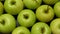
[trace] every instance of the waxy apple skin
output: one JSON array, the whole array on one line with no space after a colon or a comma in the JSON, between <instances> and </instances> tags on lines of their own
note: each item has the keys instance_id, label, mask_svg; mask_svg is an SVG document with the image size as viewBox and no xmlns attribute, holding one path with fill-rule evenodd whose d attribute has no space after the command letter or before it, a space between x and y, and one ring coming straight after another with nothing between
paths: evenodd
<instances>
[{"instance_id":1,"label":"waxy apple skin","mask_svg":"<svg viewBox=\"0 0 60 34\"><path fill-rule=\"evenodd\" d=\"M31 34L51 34L51 30L47 24L43 22L37 22L37 23L33 25L31 30Z\"/></svg>"},{"instance_id":2,"label":"waxy apple skin","mask_svg":"<svg viewBox=\"0 0 60 34\"><path fill-rule=\"evenodd\" d=\"M22 0L5 0L4 4L4 8L6 12L10 14L15 15L20 14L18 13L22 11L20 10L24 10L23 9L24 4L23 4Z\"/></svg>"},{"instance_id":3,"label":"waxy apple skin","mask_svg":"<svg viewBox=\"0 0 60 34\"><path fill-rule=\"evenodd\" d=\"M3 11L3 5L1 1L0 3L0 15L2 15Z\"/></svg>"},{"instance_id":4,"label":"waxy apple skin","mask_svg":"<svg viewBox=\"0 0 60 34\"><path fill-rule=\"evenodd\" d=\"M39 7L41 5L42 1L43 0L23 0L24 5L28 8L31 9L35 9Z\"/></svg>"},{"instance_id":5,"label":"waxy apple skin","mask_svg":"<svg viewBox=\"0 0 60 34\"><path fill-rule=\"evenodd\" d=\"M17 28L13 30L12 34L30 34L30 32L26 27L20 26L18 27Z\"/></svg>"},{"instance_id":6,"label":"waxy apple skin","mask_svg":"<svg viewBox=\"0 0 60 34\"><path fill-rule=\"evenodd\" d=\"M29 27L30 27L35 23L36 19L36 17L33 11L28 9L24 9L26 10L22 10L19 14L17 18L18 23L22 26Z\"/></svg>"},{"instance_id":7,"label":"waxy apple skin","mask_svg":"<svg viewBox=\"0 0 60 34\"><path fill-rule=\"evenodd\" d=\"M60 18L57 18L55 19L51 22L50 27L52 31L53 34L60 34Z\"/></svg>"},{"instance_id":8,"label":"waxy apple skin","mask_svg":"<svg viewBox=\"0 0 60 34\"><path fill-rule=\"evenodd\" d=\"M8 14L4 14L0 16L0 32L3 33L9 33L13 31L15 29L16 25L16 21L14 17L12 15Z\"/></svg>"},{"instance_id":9,"label":"waxy apple skin","mask_svg":"<svg viewBox=\"0 0 60 34\"><path fill-rule=\"evenodd\" d=\"M54 10L56 17L60 17L60 2L57 2L54 6Z\"/></svg>"},{"instance_id":10,"label":"waxy apple skin","mask_svg":"<svg viewBox=\"0 0 60 34\"><path fill-rule=\"evenodd\" d=\"M48 5L41 5L41 6L37 8L36 12L36 16L38 20L43 22L47 22L51 21L54 17L54 11L52 7Z\"/></svg>"},{"instance_id":11,"label":"waxy apple skin","mask_svg":"<svg viewBox=\"0 0 60 34\"><path fill-rule=\"evenodd\" d=\"M43 0L44 3L49 5L53 5L59 1L60 0Z\"/></svg>"}]
</instances>

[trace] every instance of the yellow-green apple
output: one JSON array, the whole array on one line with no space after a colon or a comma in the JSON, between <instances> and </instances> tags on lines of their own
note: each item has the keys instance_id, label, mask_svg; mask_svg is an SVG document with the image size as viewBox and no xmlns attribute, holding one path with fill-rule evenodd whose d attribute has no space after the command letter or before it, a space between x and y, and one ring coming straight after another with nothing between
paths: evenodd
<instances>
[{"instance_id":1,"label":"yellow-green apple","mask_svg":"<svg viewBox=\"0 0 60 34\"><path fill-rule=\"evenodd\" d=\"M23 4L22 0L5 0L4 5L5 11L10 14L15 15L17 15L20 11L21 13L21 11L23 8Z\"/></svg>"},{"instance_id":2,"label":"yellow-green apple","mask_svg":"<svg viewBox=\"0 0 60 34\"><path fill-rule=\"evenodd\" d=\"M44 22L48 22L52 20L54 16L54 11L52 7L48 5L42 5L39 7L38 8L36 11L36 15L38 20Z\"/></svg>"},{"instance_id":3,"label":"yellow-green apple","mask_svg":"<svg viewBox=\"0 0 60 34\"><path fill-rule=\"evenodd\" d=\"M41 5L42 1L43 0L23 0L24 5L28 8L31 9L35 9L39 7Z\"/></svg>"},{"instance_id":4,"label":"yellow-green apple","mask_svg":"<svg viewBox=\"0 0 60 34\"><path fill-rule=\"evenodd\" d=\"M1 1L0 2L0 16L3 12L3 5Z\"/></svg>"},{"instance_id":5,"label":"yellow-green apple","mask_svg":"<svg viewBox=\"0 0 60 34\"><path fill-rule=\"evenodd\" d=\"M60 2L57 2L54 6L54 10L56 17L60 17Z\"/></svg>"},{"instance_id":6,"label":"yellow-green apple","mask_svg":"<svg viewBox=\"0 0 60 34\"><path fill-rule=\"evenodd\" d=\"M28 30L26 27L20 26L21 27L17 27L17 28L13 30L12 34L30 34L29 28Z\"/></svg>"},{"instance_id":7,"label":"yellow-green apple","mask_svg":"<svg viewBox=\"0 0 60 34\"><path fill-rule=\"evenodd\" d=\"M60 18L57 18L55 19L51 22L50 27L52 31L53 34L60 34Z\"/></svg>"},{"instance_id":8,"label":"yellow-green apple","mask_svg":"<svg viewBox=\"0 0 60 34\"><path fill-rule=\"evenodd\" d=\"M50 28L46 23L42 22L37 22L37 23L33 25L31 30L31 34L51 34L51 29Z\"/></svg>"},{"instance_id":9,"label":"yellow-green apple","mask_svg":"<svg viewBox=\"0 0 60 34\"><path fill-rule=\"evenodd\" d=\"M16 25L16 21L14 17L12 15L8 14L4 14L0 16L0 32L3 33L9 33L13 31L15 29Z\"/></svg>"},{"instance_id":10,"label":"yellow-green apple","mask_svg":"<svg viewBox=\"0 0 60 34\"><path fill-rule=\"evenodd\" d=\"M49 5L53 5L59 1L60 0L43 0L44 3Z\"/></svg>"},{"instance_id":11,"label":"yellow-green apple","mask_svg":"<svg viewBox=\"0 0 60 34\"><path fill-rule=\"evenodd\" d=\"M26 10L22 10L19 14L17 18L18 23L22 26L29 27L30 27L35 23L36 19L36 17L33 11L29 9L24 9Z\"/></svg>"}]
</instances>

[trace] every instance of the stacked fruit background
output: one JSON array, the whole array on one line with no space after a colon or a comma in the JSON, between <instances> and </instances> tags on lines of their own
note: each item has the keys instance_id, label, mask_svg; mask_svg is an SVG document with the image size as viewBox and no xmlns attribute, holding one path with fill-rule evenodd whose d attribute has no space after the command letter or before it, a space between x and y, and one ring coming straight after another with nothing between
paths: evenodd
<instances>
[{"instance_id":1,"label":"stacked fruit background","mask_svg":"<svg viewBox=\"0 0 60 34\"><path fill-rule=\"evenodd\" d=\"M0 0L0 34L60 34L60 0Z\"/></svg>"}]
</instances>

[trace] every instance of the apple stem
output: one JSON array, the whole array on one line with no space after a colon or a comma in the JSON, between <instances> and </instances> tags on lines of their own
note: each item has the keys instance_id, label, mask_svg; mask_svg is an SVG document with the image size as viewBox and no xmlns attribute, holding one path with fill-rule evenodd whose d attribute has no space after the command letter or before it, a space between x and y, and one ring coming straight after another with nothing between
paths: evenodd
<instances>
[{"instance_id":1,"label":"apple stem","mask_svg":"<svg viewBox=\"0 0 60 34\"><path fill-rule=\"evenodd\" d=\"M47 10L46 8L45 13L48 13L49 9L49 6L47 6Z\"/></svg>"}]
</instances>

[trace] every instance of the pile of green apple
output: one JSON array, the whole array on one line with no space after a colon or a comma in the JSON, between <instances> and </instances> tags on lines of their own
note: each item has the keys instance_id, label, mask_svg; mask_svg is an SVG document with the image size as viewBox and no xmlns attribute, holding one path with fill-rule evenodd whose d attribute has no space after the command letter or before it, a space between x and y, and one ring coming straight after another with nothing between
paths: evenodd
<instances>
[{"instance_id":1,"label":"pile of green apple","mask_svg":"<svg viewBox=\"0 0 60 34\"><path fill-rule=\"evenodd\" d=\"M60 0L0 0L0 34L60 34Z\"/></svg>"}]
</instances>

